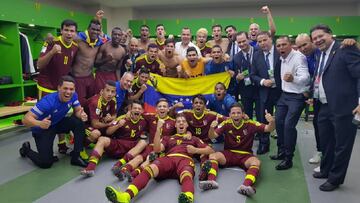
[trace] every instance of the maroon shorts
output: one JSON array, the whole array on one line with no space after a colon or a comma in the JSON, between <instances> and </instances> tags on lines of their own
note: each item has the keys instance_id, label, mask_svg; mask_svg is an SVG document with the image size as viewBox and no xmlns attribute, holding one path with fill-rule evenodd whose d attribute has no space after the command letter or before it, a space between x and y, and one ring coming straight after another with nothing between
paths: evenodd
<instances>
[{"instance_id":1,"label":"maroon shorts","mask_svg":"<svg viewBox=\"0 0 360 203\"><path fill-rule=\"evenodd\" d=\"M139 141L133 141L117 139L111 139L110 145L106 148L105 149L106 152L108 156L115 158L120 158L125 155L128 151L134 147L135 147L138 142Z\"/></svg>"},{"instance_id":2,"label":"maroon shorts","mask_svg":"<svg viewBox=\"0 0 360 203\"><path fill-rule=\"evenodd\" d=\"M75 81L75 89L78 95L78 99L82 107L83 106L87 106L87 100L95 94L95 81L93 76L91 73L91 75L83 77L74 77Z\"/></svg>"},{"instance_id":3,"label":"maroon shorts","mask_svg":"<svg viewBox=\"0 0 360 203\"><path fill-rule=\"evenodd\" d=\"M159 170L159 175L158 173L157 179L162 179L169 178L178 179L183 171L189 171L193 176L193 178L195 174L194 169L194 163L192 159L181 157L173 157L165 156L163 157L158 158L152 163L157 166Z\"/></svg>"},{"instance_id":4,"label":"maroon shorts","mask_svg":"<svg viewBox=\"0 0 360 203\"><path fill-rule=\"evenodd\" d=\"M99 130L101 134L101 136L106 136L106 132L107 128L105 128L97 129L90 126L89 124L85 124L85 134L88 136L90 136L91 132L95 130Z\"/></svg>"},{"instance_id":5,"label":"maroon shorts","mask_svg":"<svg viewBox=\"0 0 360 203\"><path fill-rule=\"evenodd\" d=\"M142 151L140 155L143 157L143 160L146 160L147 156L152 152L153 152L153 146L151 145L147 145L145 149Z\"/></svg>"},{"instance_id":6,"label":"maroon shorts","mask_svg":"<svg viewBox=\"0 0 360 203\"><path fill-rule=\"evenodd\" d=\"M245 164L246 160L255 156L252 154L241 154L229 151L230 150L226 150L222 151L219 151L225 156L226 162L226 164L222 166L225 167L238 166L244 169L246 169Z\"/></svg>"},{"instance_id":7,"label":"maroon shorts","mask_svg":"<svg viewBox=\"0 0 360 203\"><path fill-rule=\"evenodd\" d=\"M95 75L95 92L97 95L100 91L100 90L104 88L107 80L111 80L115 82L117 81L116 74L116 72L115 72L97 71Z\"/></svg>"}]
</instances>

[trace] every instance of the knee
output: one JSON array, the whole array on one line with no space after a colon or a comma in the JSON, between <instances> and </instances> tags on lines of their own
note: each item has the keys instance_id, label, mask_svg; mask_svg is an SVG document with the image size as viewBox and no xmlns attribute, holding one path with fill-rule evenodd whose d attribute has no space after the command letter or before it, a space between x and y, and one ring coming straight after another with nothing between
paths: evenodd
<instances>
[{"instance_id":1,"label":"knee","mask_svg":"<svg viewBox=\"0 0 360 203\"><path fill-rule=\"evenodd\" d=\"M48 161L43 161L38 164L39 167L43 169L47 169L52 167L53 163L53 161L52 161L46 160Z\"/></svg>"},{"instance_id":2,"label":"knee","mask_svg":"<svg viewBox=\"0 0 360 203\"><path fill-rule=\"evenodd\" d=\"M95 141L94 142L98 140L101 135L101 132L100 131L96 129L97 130L94 130L91 132L89 137L91 141Z\"/></svg>"},{"instance_id":3,"label":"knee","mask_svg":"<svg viewBox=\"0 0 360 203\"><path fill-rule=\"evenodd\" d=\"M100 136L98 139L98 140L97 144L105 146L103 145L105 145L110 142L110 139L107 137Z\"/></svg>"}]
</instances>

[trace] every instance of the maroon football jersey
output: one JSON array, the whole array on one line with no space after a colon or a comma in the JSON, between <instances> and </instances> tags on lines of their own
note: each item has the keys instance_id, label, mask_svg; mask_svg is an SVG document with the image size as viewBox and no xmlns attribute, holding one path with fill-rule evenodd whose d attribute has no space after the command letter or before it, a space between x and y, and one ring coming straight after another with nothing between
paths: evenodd
<instances>
[{"instance_id":1,"label":"maroon football jersey","mask_svg":"<svg viewBox=\"0 0 360 203\"><path fill-rule=\"evenodd\" d=\"M130 98L128 97L133 96L137 94L141 88L142 87L138 85L136 81L131 87L127 94L127 98ZM137 100L142 101L143 101L144 93L139 97L139 99Z\"/></svg>"},{"instance_id":2,"label":"maroon football jersey","mask_svg":"<svg viewBox=\"0 0 360 203\"><path fill-rule=\"evenodd\" d=\"M153 143L153 141L156 131L157 126L157 122L159 119L158 115L157 115L153 113L145 113L143 116L147 122L148 123L149 133L149 144ZM170 136L175 134L176 132L175 124L175 120L172 118L168 116L164 119L163 119L165 122L162 128L161 133L161 137Z\"/></svg>"},{"instance_id":3,"label":"maroon football jersey","mask_svg":"<svg viewBox=\"0 0 360 203\"><path fill-rule=\"evenodd\" d=\"M158 59L157 59L152 62L149 61L147 56L148 55L144 54L143 55L137 58L135 62L135 68L134 72L137 72L140 68L144 67L148 69L151 73L156 73L154 74L162 75L160 68L161 61Z\"/></svg>"},{"instance_id":4,"label":"maroon football jersey","mask_svg":"<svg viewBox=\"0 0 360 203\"><path fill-rule=\"evenodd\" d=\"M107 102L103 99L102 99L100 95L95 95L89 99L88 110L89 119L92 120L97 119L101 122L105 122L103 120L103 118L105 118L107 114L114 115L115 115L116 111L116 102L115 98L112 100L108 102Z\"/></svg>"},{"instance_id":5,"label":"maroon football jersey","mask_svg":"<svg viewBox=\"0 0 360 203\"><path fill-rule=\"evenodd\" d=\"M227 150L235 150L248 152L252 153L252 149L254 137L256 133L263 133L265 128L265 125L253 120L242 120L240 126L236 127L233 123L232 119L229 118L221 123L215 130L215 132L219 135L223 135L224 137L224 149Z\"/></svg>"},{"instance_id":6,"label":"maroon football jersey","mask_svg":"<svg viewBox=\"0 0 360 203\"><path fill-rule=\"evenodd\" d=\"M207 53L208 54L211 54L212 48L207 45L204 46L204 47L200 49L200 51L203 57L205 57Z\"/></svg>"},{"instance_id":7,"label":"maroon football jersey","mask_svg":"<svg viewBox=\"0 0 360 203\"><path fill-rule=\"evenodd\" d=\"M185 139L184 136L187 134L176 134L170 137L167 136L162 138L162 139L161 143L164 145L165 149L166 155L173 154L180 154L185 155L191 157L193 157L193 155L188 153L187 150L187 145L191 145L197 148L204 148L209 145L206 144L200 139L198 137L192 136L190 140Z\"/></svg>"},{"instance_id":8,"label":"maroon football jersey","mask_svg":"<svg viewBox=\"0 0 360 203\"><path fill-rule=\"evenodd\" d=\"M159 49L159 50L163 50L165 47L165 41L161 42L157 40L159 39L156 39L155 42Z\"/></svg>"},{"instance_id":9,"label":"maroon football jersey","mask_svg":"<svg viewBox=\"0 0 360 203\"><path fill-rule=\"evenodd\" d=\"M225 118L221 115L214 112L205 110L202 116L198 117L195 114L193 110L184 110L183 114L184 112L187 121L189 125L188 129L192 134L194 136L198 137L202 140L207 143L208 143L212 142L208 136L208 132L211 124L218 116L218 121L219 123L223 121L224 119Z\"/></svg>"},{"instance_id":10,"label":"maroon football jersey","mask_svg":"<svg viewBox=\"0 0 360 203\"><path fill-rule=\"evenodd\" d=\"M53 90L57 90L57 87L62 76L70 74L70 69L78 49L78 45L74 42L73 42L68 46L63 42L61 37L57 37L59 38L55 39L53 44L49 46L46 42L41 50L40 57L41 57L49 53L52 49L55 44L60 45L61 47L61 52L54 55L50 60L47 66L40 69L40 73L38 77L38 84L43 87Z\"/></svg>"},{"instance_id":11,"label":"maroon football jersey","mask_svg":"<svg viewBox=\"0 0 360 203\"><path fill-rule=\"evenodd\" d=\"M147 130L147 124L146 120L142 117L137 121L134 121L130 119L126 118L126 115L122 115L117 118L117 121L124 119L126 120L125 124L117 130L115 131L113 136L118 139L121 139L133 141L138 140L143 133Z\"/></svg>"}]
</instances>

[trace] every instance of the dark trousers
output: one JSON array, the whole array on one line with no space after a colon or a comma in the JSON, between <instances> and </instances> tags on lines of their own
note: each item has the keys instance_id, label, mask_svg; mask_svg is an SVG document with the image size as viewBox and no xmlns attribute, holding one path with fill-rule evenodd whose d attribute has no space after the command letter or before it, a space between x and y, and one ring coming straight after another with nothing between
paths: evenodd
<instances>
[{"instance_id":1,"label":"dark trousers","mask_svg":"<svg viewBox=\"0 0 360 203\"><path fill-rule=\"evenodd\" d=\"M259 98L255 98L241 97L241 102L243 105L245 114L249 116L249 119L253 119L253 114L255 109L256 120L260 120L261 117L260 112L260 103Z\"/></svg>"},{"instance_id":2,"label":"dark trousers","mask_svg":"<svg viewBox=\"0 0 360 203\"><path fill-rule=\"evenodd\" d=\"M278 149L278 153L285 153L285 158L291 161L294 154L297 137L297 133L296 126L303 110L305 106L305 98L303 94L299 94L289 93L283 92L277 104L276 109L275 115L276 131L278 136L277 143Z\"/></svg>"},{"instance_id":3,"label":"dark trousers","mask_svg":"<svg viewBox=\"0 0 360 203\"><path fill-rule=\"evenodd\" d=\"M350 159L353 146L355 139L357 128L352 122L353 117L351 114L344 116L339 116L334 114L327 104L320 104L319 114L318 119L318 125L320 138L321 142L320 142L323 155L321 161L320 169L322 174L328 175L328 182L336 185L343 184L346 174Z\"/></svg>"},{"instance_id":4,"label":"dark trousers","mask_svg":"<svg viewBox=\"0 0 360 203\"><path fill-rule=\"evenodd\" d=\"M74 133L74 149L72 153L72 158L77 158L80 152L83 148L83 143L85 131L83 122L75 116L70 116L72 117L67 117L63 118L60 122L50 128L39 133L33 133L33 137L34 137L38 153L32 150L31 149L27 155L27 157L33 161L33 163L41 168L50 168L53 163L53 144L56 134L67 133L71 131Z\"/></svg>"},{"instance_id":5,"label":"dark trousers","mask_svg":"<svg viewBox=\"0 0 360 203\"><path fill-rule=\"evenodd\" d=\"M313 112L314 116L313 121L314 131L316 143L316 147L318 152L322 152L320 143L320 139L318 126L317 121L318 123L319 108L321 103L318 100L314 99L313 106Z\"/></svg>"},{"instance_id":6,"label":"dark trousers","mask_svg":"<svg viewBox=\"0 0 360 203\"><path fill-rule=\"evenodd\" d=\"M260 114L259 112L260 118L260 122L266 124L268 123L265 118L265 110L272 115L273 115L274 109L278 100L278 96L276 93L276 92L275 88L271 88L267 99L266 102L264 102L260 101ZM270 133L263 133L259 134L259 144L262 145L270 145L270 141L269 137Z\"/></svg>"}]
</instances>

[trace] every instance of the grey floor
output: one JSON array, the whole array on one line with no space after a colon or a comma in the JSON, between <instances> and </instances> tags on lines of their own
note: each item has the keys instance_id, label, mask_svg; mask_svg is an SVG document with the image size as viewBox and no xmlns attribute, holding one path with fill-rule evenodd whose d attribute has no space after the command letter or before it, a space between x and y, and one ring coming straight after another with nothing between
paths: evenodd
<instances>
[{"instance_id":1,"label":"grey floor","mask_svg":"<svg viewBox=\"0 0 360 203\"><path fill-rule=\"evenodd\" d=\"M308 160L312 155L315 149L313 132L311 122L300 121L298 127L299 131L298 140L298 145L310 196L311 202L316 203L336 203L341 202L352 203L356 203L360 202L360 142L359 138L356 139L348 172L345 184L335 191L330 193L318 191L318 187L324 180L317 180L312 178L312 170L316 165L309 164ZM107 202L103 192L105 185L112 185L123 189L127 187L128 183L124 181L119 183L114 177L109 169L111 168L113 161L105 158L97 168L95 177L85 178L79 176L75 178L39 199L36 202L46 203L51 202ZM25 161L18 156L18 149L22 142L29 139L34 147L33 140L29 131L25 129L18 129L7 133L0 133L0 155L1 159L0 170L0 185L6 182L29 172L35 169L34 165L29 161ZM195 190L196 202L224 202L224 196L228 200L233 200L225 202L245 202L245 197L236 193L236 189L244 177L244 172L236 168L229 168L222 171L219 175L218 181L222 190L216 190L209 192L200 192L197 186L199 181L195 180ZM166 202L168 203L177 202L177 196L180 191L180 186L176 180L168 180L160 182L151 181L145 190L140 192L135 202ZM75 193L81 195L68 195ZM88 197L91 193L91 198ZM360 133L358 132L358 138ZM199 169L197 164L197 170Z\"/></svg>"}]
</instances>

